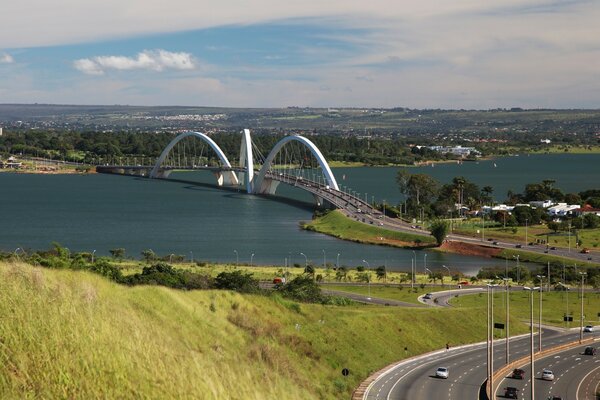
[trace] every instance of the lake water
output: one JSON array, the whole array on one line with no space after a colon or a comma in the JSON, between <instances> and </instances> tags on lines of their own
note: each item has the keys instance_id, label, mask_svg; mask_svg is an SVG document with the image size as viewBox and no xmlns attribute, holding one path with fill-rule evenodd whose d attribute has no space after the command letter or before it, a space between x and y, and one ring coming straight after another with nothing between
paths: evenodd
<instances>
[{"instance_id":1,"label":"lake water","mask_svg":"<svg viewBox=\"0 0 600 400\"><path fill-rule=\"evenodd\" d=\"M321 234L299 229L299 221L310 220L312 213L310 206L181 182L96 174L88 175L40 175L0 173L0 222L0 250L13 251L18 247L26 249L47 249L54 240L74 251L96 251L96 255L108 255L111 248L124 247L128 255L139 258L142 250L151 249L159 255L179 254L199 260L226 262L236 262L236 252L240 262L267 265L284 265L287 258L292 263L304 264L304 254L316 264L336 263L338 253L340 265L356 266L368 264L372 267L383 265L395 270L410 270L411 260L416 254L418 268L441 269L442 264L472 275L483 266L504 266L504 261L426 251L414 251L346 242ZM557 180L557 186L573 191L600 186L597 175L590 166L600 165L600 156L586 157L582 163L566 155L554 156L516 157L496 161L497 167L487 168L488 180L497 188L507 188L514 183L518 191L526 182L536 182L549 177ZM339 180L371 195L391 201L399 199L394 179L397 168L341 168L333 170ZM438 180L455 176L454 170L484 186L483 173L477 171L491 162L476 164L449 164L420 168L435 173ZM512 161L520 163L527 159L527 171L539 171L539 163L551 165L562 163L571 173L562 172L559 176L527 175L511 166L514 175L508 177L504 171ZM180 173L171 175L176 178L212 182L212 175L204 173ZM310 201L311 197L297 189L282 187L281 193L301 200Z\"/></svg>"}]
</instances>

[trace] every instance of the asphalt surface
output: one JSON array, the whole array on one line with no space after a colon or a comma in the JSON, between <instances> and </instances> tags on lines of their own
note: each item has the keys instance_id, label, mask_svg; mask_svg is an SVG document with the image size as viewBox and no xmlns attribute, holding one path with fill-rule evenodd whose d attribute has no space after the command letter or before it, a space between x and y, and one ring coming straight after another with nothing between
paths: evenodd
<instances>
[{"instance_id":1,"label":"asphalt surface","mask_svg":"<svg viewBox=\"0 0 600 400\"><path fill-rule=\"evenodd\" d=\"M565 399L595 400L600 383L600 356L583 355L583 350L587 346L583 345L576 348L535 360L535 400L546 400L550 396L559 396ZM505 378L498 383L495 398L504 398L504 388L508 386L516 387L519 391L519 398L529 399L531 387L530 363L519 366L526 371L525 379L521 380ZM548 369L553 371L555 377L553 381L541 380L541 373L543 369ZM598 342L592 346L598 348Z\"/></svg>"},{"instance_id":2,"label":"asphalt surface","mask_svg":"<svg viewBox=\"0 0 600 400\"><path fill-rule=\"evenodd\" d=\"M482 385L486 379L487 374L486 359L486 343L459 347L428 354L418 358L402 362L375 381L366 394L365 399L376 400L408 399L413 400L443 399L454 400L477 399ZM543 329L543 344L544 348L552 347L578 339L579 333L574 331L566 333L555 330ZM530 346L529 335L523 337L510 339L510 359L513 360L528 355ZM494 344L494 366L495 370L505 365L505 340L497 339ZM439 367L449 367L449 379L444 379L435 378L435 370Z\"/></svg>"},{"instance_id":3,"label":"asphalt surface","mask_svg":"<svg viewBox=\"0 0 600 400\"><path fill-rule=\"evenodd\" d=\"M422 307L418 304L389 299L378 298L364 295L341 291L332 290L324 288L320 289L324 294L329 295L333 295L348 298L355 301L364 303L369 304L374 304L388 306L417 307Z\"/></svg>"}]
</instances>

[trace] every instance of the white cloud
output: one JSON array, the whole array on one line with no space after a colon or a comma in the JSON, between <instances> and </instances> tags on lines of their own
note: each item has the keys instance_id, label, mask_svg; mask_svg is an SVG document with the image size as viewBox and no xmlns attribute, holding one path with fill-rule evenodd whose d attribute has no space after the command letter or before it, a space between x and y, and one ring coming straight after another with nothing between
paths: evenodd
<instances>
[{"instance_id":1,"label":"white cloud","mask_svg":"<svg viewBox=\"0 0 600 400\"><path fill-rule=\"evenodd\" d=\"M14 63L14 59L10 54L6 53L0 53L0 64L7 64Z\"/></svg>"},{"instance_id":2,"label":"white cloud","mask_svg":"<svg viewBox=\"0 0 600 400\"><path fill-rule=\"evenodd\" d=\"M164 50L146 50L137 54L136 57L116 56L99 56L75 60L73 64L76 69L84 73L94 75L102 75L108 70L134 70L138 69L147 70L151 70L159 72L166 69L185 70L190 70L195 68L195 63L191 54L183 52L171 52Z\"/></svg>"}]
</instances>

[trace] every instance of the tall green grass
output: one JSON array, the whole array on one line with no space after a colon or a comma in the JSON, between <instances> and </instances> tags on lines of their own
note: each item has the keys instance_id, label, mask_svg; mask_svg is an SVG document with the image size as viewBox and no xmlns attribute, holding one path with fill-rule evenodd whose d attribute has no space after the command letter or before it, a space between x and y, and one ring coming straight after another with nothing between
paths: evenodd
<instances>
[{"instance_id":1,"label":"tall green grass","mask_svg":"<svg viewBox=\"0 0 600 400\"><path fill-rule=\"evenodd\" d=\"M226 291L181 291L152 286L124 287L87 272L45 269L14 262L0 263L0 399L42 398L88 399L92 398L231 399L346 399L356 385L373 371L398 359L443 347L446 342L457 344L485 339L485 316L467 309L405 309L392 307L354 306L341 307L294 303L275 296L243 295ZM349 368L350 376L341 376L341 368Z\"/></svg>"}]
</instances>

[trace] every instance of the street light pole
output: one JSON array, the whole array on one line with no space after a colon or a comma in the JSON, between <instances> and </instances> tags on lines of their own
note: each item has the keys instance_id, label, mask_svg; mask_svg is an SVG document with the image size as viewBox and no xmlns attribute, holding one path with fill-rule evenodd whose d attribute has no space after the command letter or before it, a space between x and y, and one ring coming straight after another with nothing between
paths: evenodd
<instances>
[{"instance_id":1,"label":"street light pole","mask_svg":"<svg viewBox=\"0 0 600 400\"><path fill-rule=\"evenodd\" d=\"M520 281L520 275L519 260L520 256L518 253L515 257L513 254L513 258L516 258L517 262L517 285Z\"/></svg>"},{"instance_id":2,"label":"street light pole","mask_svg":"<svg viewBox=\"0 0 600 400\"><path fill-rule=\"evenodd\" d=\"M537 275L537 276L540 280L540 288L539 293L540 291L539 304L539 312L538 333L538 346L539 344L538 351L541 352L542 350L542 329L541 325L542 319L542 302L543 286L543 282L544 276L542 275Z\"/></svg>"},{"instance_id":3,"label":"street light pole","mask_svg":"<svg viewBox=\"0 0 600 400\"><path fill-rule=\"evenodd\" d=\"M191 261L192 265L194 261L193 256L193 251L190 251Z\"/></svg>"},{"instance_id":4,"label":"street light pole","mask_svg":"<svg viewBox=\"0 0 600 400\"><path fill-rule=\"evenodd\" d=\"M254 265L253 264L253 258L255 254L253 253L252 252L250 262L250 266Z\"/></svg>"},{"instance_id":5,"label":"street light pole","mask_svg":"<svg viewBox=\"0 0 600 400\"><path fill-rule=\"evenodd\" d=\"M340 253L337 253L336 262L336 269L340 268L339 267L339 259Z\"/></svg>"},{"instance_id":6,"label":"street light pole","mask_svg":"<svg viewBox=\"0 0 600 400\"><path fill-rule=\"evenodd\" d=\"M528 241L528 220L526 217L525 222L525 231L526 237L525 244L527 247Z\"/></svg>"},{"instance_id":7,"label":"street light pole","mask_svg":"<svg viewBox=\"0 0 600 400\"><path fill-rule=\"evenodd\" d=\"M300 252L299 254L303 256L305 259L305 269L307 266L307 257L304 253Z\"/></svg>"},{"instance_id":8,"label":"street light pole","mask_svg":"<svg viewBox=\"0 0 600 400\"><path fill-rule=\"evenodd\" d=\"M239 265L239 255L237 250L235 249L233 250L236 255L236 265Z\"/></svg>"},{"instance_id":9,"label":"street light pole","mask_svg":"<svg viewBox=\"0 0 600 400\"><path fill-rule=\"evenodd\" d=\"M96 251L95 249L94 249L91 256L91 262L93 265L94 261L94 255Z\"/></svg>"},{"instance_id":10,"label":"street light pole","mask_svg":"<svg viewBox=\"0 0 600 400\"><path fill-rule=\"evenodd\" d=\"M581 276L581 304L580 325L580 337L579 342L582 343L583 337L583 331L584 311L584 293L583 288L585 276L588 274L585 272L578 272Z\"/></svg>"},{"instance_id":11,"label":"street light pole","mask_svg":"<svg viewBox=\"0 0 600 400\"><path fill-rule=\"evenodd\" d=\"M505 277L504 279L506 287L506 358L506 363L507 365L510 361L509 350L509 341L510 337L509 328L509 314L510 292L508 282L509 278Z\"/></svg>"},{"instance_id":12,"label":"street light pole","mask_svg":"<svg viewBox=\"0 0 600 400\"><path fill-rule=\"evenodd\" d=\"M370 273L371 272L367 273L368 285L368 300L371 300L371 291L370 286L371 288L370 281ZM367 261L363 259L362 261L367 265L367 269L370 270L370 265Z\"/></svg>"},{"instance_id":13,"label":"street light pole","mask_svg":"<svg viewBox=\"0 0 600 400\"><path fill-rule=\"evenodd\" d=\"M535 371L534 363L535 359L534 352L534 341L533 310L533 295L535 291L539 290L539 287L524 287L524 290L530 290L530 363L531 385L531 399L535 399L535 380L534 369Z\"/></svg>"},{"instance_id":14,"label":"street light pole","mask_svg":"<svg viewBox=\"0 0 600 400\"><path fill-rule=\"evenodd\" d=\"M424 256L424 270L427 270L426 263L427 253L425 253Z\"/></svg>"},{"instance_id":15,"label":"street light pole","mask_svg":"<svg viewBox=\"0 0 600 400\"><path fill-rule=\"evenodd\" d=\"M447 270L449 275L449 279L451 279L451 275L450 271L448 267L444 265L441 266Z\"/></svg>"},{"instance_id":16,"label":"street light pole","mask_svg":"<svg viewBox=\"0 0 600 400\"><path fill-rule=\"evenodd\" d=\"M414 256L412 274L411 284L411 288L414 288L415 274L417 263L417 258L416 253L413 249L412 251Z\"/></svg>"},{"instance_id":17,"label":"street light pole","mask_svg":"<svg viewBox=\"0 0 600 400\"><path fill-rule=\"evenodd\" d=\"M323 254L323 269L327 268L326 267L326 254L324 249L322 250Z\"/></svg>"}]
</instances>

